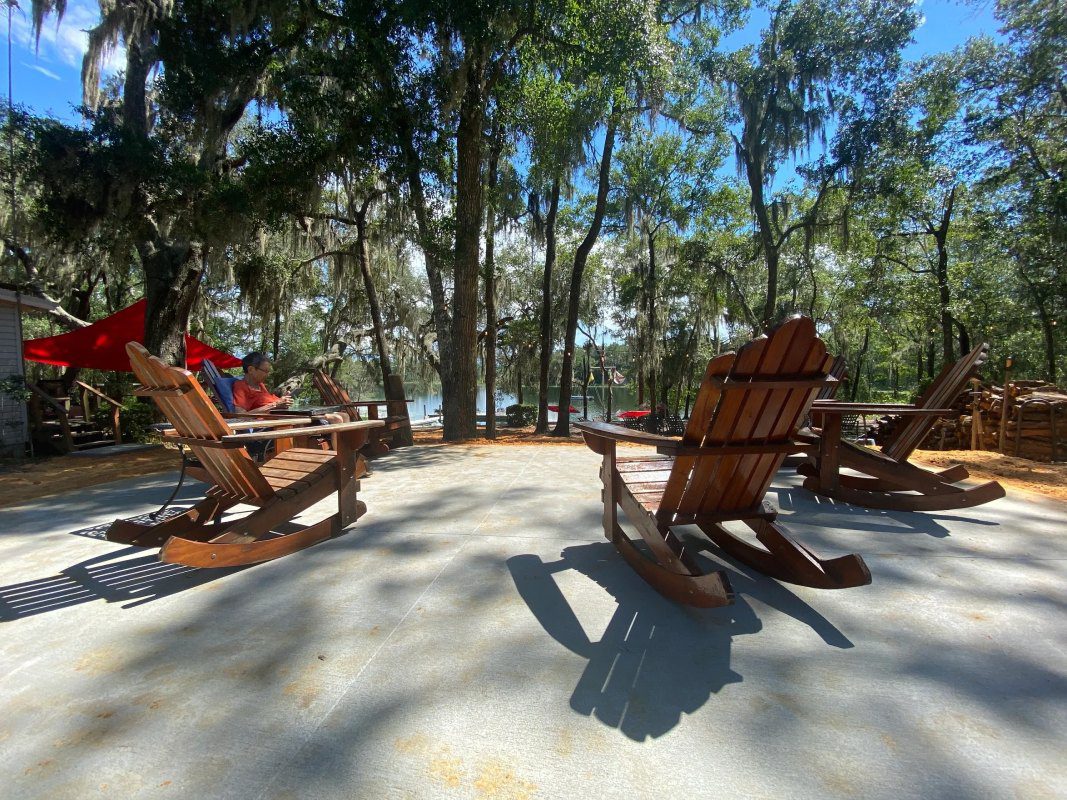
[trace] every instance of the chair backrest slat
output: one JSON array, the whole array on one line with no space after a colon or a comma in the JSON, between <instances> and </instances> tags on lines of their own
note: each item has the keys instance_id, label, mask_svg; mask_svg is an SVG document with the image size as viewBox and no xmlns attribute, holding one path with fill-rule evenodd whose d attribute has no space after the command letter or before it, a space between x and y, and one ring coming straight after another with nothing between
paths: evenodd
<instances>
[{"instance_id":1,"label":"chair backrest slat","mask_svg":"<svg viewBox=\"0 0 1067 800\"><path fill-rule=\"evenodd\" d=\"M323 400L328 405L340 405L352 402L350 397L347 392L333 377L323 370L315 370L313 374L313 381Z\"/></svg>"},{"instance_id":2,"label":"chair backrest slat","mask_svg":"<svg viewBox=\"0 0 1067 800\"><path fill-rule=\"evenodd\" d=\"M923 408L949 408L966 388L968 381L988 358L989 344L982 343L953 364L947 365L916 402L916 406ZM925 438L936 422L937 417L933 415L910 415L903 418L882 447L883 453L897 461L906 460Z\"/></svg>"},{"instance_id":3,"label":"chair backrest slat","mask_svg":"<svg viewBox=\"0 0 1067 800\"><path fill-rule=\"evenodd\" d=\"M791 441L820 387L812 379L825 378L832 363L809 318L797 318L741 348L737 354L722 355L710 361L683 440L686 445L703 446L730 444L779 444ZM784 453L757 454L677 458L660 503L660 512L694 514L704 511L728 511L750 508L760 502L784 457ZM780 386L790 380L807 381L807 385ZM771 385L761 388L761 378ZM730 378L724 386L722 378Z\"/></svg>"},{"instance_id":4,"label":"chair backrest slat","mask_svg":"<svg viewBox=\"0 0 1067 800\"><path fill-rule=\"evenodd\" d=\"M847 376L847 363L844 355L839 355L833 358L828 375L836 380L827 384L817 393L816 400L827 400L834 399L842 384Z\"/></svg>"},{"instance_id":5,"label":"chair backrest slat","mask_svg":"<svg viewBox=\"0 0 1067 800\"><path fill-rule=\"evenodd\" d=\"M328 373L322 370L315 370L312 374L313 382L323 401L327 405L337 405L344 406L352 402L351 398L347 391ZM359 420L362 415L354 408L344 408L345 412L354 420ZM376 409L367 409L372 416L376 415Z\"/></svg>"},{"instance_id":6,"label":"chair backrest slat","mask_svg":"<svg viewBox=\"0 0 1067 800\"><path fill-rule=\"evenodd\" d=\"M153 399L178 433L184 437L217 441L231 431L194 376L187 371L166 365L137 342L129 342L126 347L134 371L142 385L150 389L182 389L184 393L171 395L157 395ZM220 488L233 497L248 500L270 498L274 492L244 448L227 449L211 447L201 447L194 444L189 447Z\"/></svg>"}]
</instances>

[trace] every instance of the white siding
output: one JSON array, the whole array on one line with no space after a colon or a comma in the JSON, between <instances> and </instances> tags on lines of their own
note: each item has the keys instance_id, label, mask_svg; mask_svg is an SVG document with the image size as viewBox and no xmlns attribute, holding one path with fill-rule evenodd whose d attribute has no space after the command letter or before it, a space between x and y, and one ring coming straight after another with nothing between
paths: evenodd
<instances>
[{"instance_id":1,"label":"white siding","mask_svg":"<svg viewBox=\"0 0 1067 800\"><path fill-rule=\"evenodd\" d=\"M0 303L0 381L14 374L20 375L24 374L21 353L20 328L16 307ZM26 409L24 403L19 403L5 395L0 395L0 453L5 454L12 452L20 454L28 437Z\"/></svg>"}]
</instances>

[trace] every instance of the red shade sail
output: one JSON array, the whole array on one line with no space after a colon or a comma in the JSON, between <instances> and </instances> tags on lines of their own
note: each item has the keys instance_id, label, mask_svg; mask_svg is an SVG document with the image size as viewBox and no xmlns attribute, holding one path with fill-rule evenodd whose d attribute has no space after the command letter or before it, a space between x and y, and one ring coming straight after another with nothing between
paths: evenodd
<instances>
[{"instance_id":1,"label":"red shade sail","mask_svg":"<svg viewBox=\"0 0 1067 800\"><path fill-rule=\"evenodd\" d=\"M112 371L133 371L124 346L131 341L144 342L146 300L142 300L84 328L55 336L23 341L23 355L25 359L58 366L76 367ZM241 366L241 360L212 347L186 334L186 352L187 368L193 371L199 370L202 360L209 359L219 368L231 368Z\"/></svg>"}]
</instances>

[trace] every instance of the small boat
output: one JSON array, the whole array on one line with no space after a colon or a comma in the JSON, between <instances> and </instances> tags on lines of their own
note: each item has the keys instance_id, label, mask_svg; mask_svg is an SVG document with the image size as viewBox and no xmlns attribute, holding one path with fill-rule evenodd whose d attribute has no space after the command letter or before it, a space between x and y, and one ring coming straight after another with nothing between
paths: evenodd
<instances>
[{"instance_id":1,"label":"small boat","mask_svg":"<svg viewBox=\"0 0 1067 800\"><path fill-rule=\"evenodd\" d=\"M549 411L558 413L559 409L559 405L548 405L547 407ZM571 405L569 407L569 413L578 413L578 409Z\"/></svg>"},{"instance_id":2,"label":"small boat","mask_svg":"<svg viewBox=\"0 0 1067 800\"><path fill-rule=\"evenodd\" d=\"M618 412L616 416L620 419L626 420L642 418L649 415L652 411L645 409L647 410L636 410L622 411Z\"/></svg>"}]
</instances>

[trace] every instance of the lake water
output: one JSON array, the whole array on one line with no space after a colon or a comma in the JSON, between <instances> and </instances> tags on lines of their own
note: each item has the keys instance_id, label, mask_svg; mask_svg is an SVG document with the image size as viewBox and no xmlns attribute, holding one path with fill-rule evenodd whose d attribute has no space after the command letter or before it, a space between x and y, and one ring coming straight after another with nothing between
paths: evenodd
<instances>
[{"instance_id":1,"label":"lake water","mask_svg":"<svg viewBox=\"0 0 1067 800\"><path fill-rule=\"evenodd\" d=\"M439 392L421 392L408 388L408 396L414 401L408 406L412 419L421 419L434 414L441 408L443 399ZM611 408L613 414L620 410L637 408L636 393L627 386L612 388ZM590 386L588 406L590 418L603 418L606 400L606 391L598 386ZM516 395L508 392L498 392L496 402L497 413L502 416L506 407L517 402ZM537 405L537 387L523 388L523 399L526 404ZM477 396L477 414L486 413L485 386L479 386ZM577 415L582 415L583 405L580 394L582 388L578 385L570 405L577 409ZM559 386L549 387L549 403L555 406L559 391ZM556 416L550 412L551 419Z\"/></svg>"}]
</instances>

